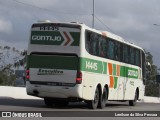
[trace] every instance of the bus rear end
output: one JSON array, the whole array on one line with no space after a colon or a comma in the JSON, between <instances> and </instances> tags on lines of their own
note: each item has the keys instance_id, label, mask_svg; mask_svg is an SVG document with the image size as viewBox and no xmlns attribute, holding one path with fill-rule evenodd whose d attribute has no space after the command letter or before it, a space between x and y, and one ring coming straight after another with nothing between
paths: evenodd
<instances>
[{"instance_id":1,"label":"bus rear end","mask_svg":"<svg viewBox=\"0 0 160 120\"><path fill-rule=\"evenodd\" d=\"M79 61L80 49L80 36L81 26L76 24L53 23L37 23L32 25L31 32L30 40L28 48L27 65L26 75L27 83L26 81L27 94L44 98L46 104L49 105L56 99L66 99L74 97L76 98L80 98L82 97L81 88L81 73L79 70L79 65L80 59Z\"/></svg>"}]
</instances>

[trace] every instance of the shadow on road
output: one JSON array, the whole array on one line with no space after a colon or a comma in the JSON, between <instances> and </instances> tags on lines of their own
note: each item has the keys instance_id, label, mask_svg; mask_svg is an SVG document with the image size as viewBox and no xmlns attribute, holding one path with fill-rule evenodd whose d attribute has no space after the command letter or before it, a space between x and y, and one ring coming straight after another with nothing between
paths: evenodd
<instances>
[{"instance_id":1,"label":"shadow on road","mask_svg":"<svg viewBox=\"0 0 160 120\"><path fill-rule=\"evenodd\" d=\"M87 104L83 102L69 103L69 105L65 107L55 107L54 105L51 107L49 107L45 106L44 101L43 103L43 98L42 100L40 99L22 99L6 98L0 98L0 105L6 106L10 106L25 107L43 108L50 109L55 109L53 110L60 109L65 109L63 110L72 109L70 110L75 109L88 109L88 108ZM124 107L128 106L128 102L111 102L109 101L106 105L106 107L110 107L114 108L115 106L115 108L120 107Z\"/></svg>"},{"instance_id":2,"label":"shadow on road","mask_svg":"<svg viewBox=\"0 0 160 120\"><path fill-rule=\"evenodd\" d=\"M0 105L12 106L16 106L31 107L42 107L43 105L43 100L38 100L40 99L36 100L38 99L18 99L10 98L4 99L6 98L1 99L0 97Z\"/></svg>"}]
</instances>

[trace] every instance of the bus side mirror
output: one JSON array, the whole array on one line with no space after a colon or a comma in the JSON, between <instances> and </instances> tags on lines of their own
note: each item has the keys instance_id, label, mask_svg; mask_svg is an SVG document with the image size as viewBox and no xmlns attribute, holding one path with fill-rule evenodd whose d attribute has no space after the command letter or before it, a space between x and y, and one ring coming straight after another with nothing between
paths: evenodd
<instances>
[{"instance_id":1,"label":"bus side mirror","mask_svg":"<svg viewBox=\"0 0 160 120\"><path fill-rule=\"evenodd\" d=\"M156 82L160 84L160 75L156 75Z\"/></svg>"}]
</instances>

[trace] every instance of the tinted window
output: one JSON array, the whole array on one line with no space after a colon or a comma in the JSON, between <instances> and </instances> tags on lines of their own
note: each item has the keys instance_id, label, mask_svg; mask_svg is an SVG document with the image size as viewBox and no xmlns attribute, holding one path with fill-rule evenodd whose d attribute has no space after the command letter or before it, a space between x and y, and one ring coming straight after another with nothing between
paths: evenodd
<instances>
[{"instance_id":1,"label":"tinted window","mask_svg":"<svg viewBox=\"0 0 160 120\"><path fill-rule=\"evenodd\" d=\"M130 64L134 65L141 66L141 63L140 50L130 46L126 44L121 43L112 39L108 38L96 33L88 31L86 31L86 50L91 54L97 56L114 60L119 61Z\"/></svg>"},{"instance_id":2,"label":"tinted window","mask_svg":"<svg viewBox=\"0 0 160 120\"><path fill-rule=\"evenodd\" d=\"M146 79L146 69L144 68L146 68L145 55L143 51L141 52L142 54L142 73L144 83Z\"/></svg>"},{"instance_id":3,"label":"tinted window","mask_svg":"<svg viewBox=\"0 0 160 120\"><path fill-rule=\"evenodd\" d=\"M99 45L98 42L99 44L98 37L99 37L98 34L91 33L91 46L92 54L98 56L99 54Z\"/></svg>"},{"instance_id":4,"label":"tinted window","mask_svg":"<svg viewBox=\"0 0 160 120\"><path fill-rule=\"evenodd\" d=\"M86 34L86 49L90 54L95 55L97 56L99 53L99 48L98 41L99 43L98 39L98 35L93 33L94 32L91 32L87 31Z\"/></svg>"},{"instance_id":5,"label":"tinted window","mask_svg":"<svg viewBox=\"0 0 160 120\"><path fill-rule=\"evenodd\" d=\"M92 32L86 31L86 49L89 53L93 55L107 58L107 48L108 44L107 46L107 41L105 37L96 33Z\"/></svg>"},{"instance_id":6,"label":"tinted window","mask_svg":"<svg viewBox=\"0 0 160 120\"><path fill-rule=\"evenodd\" d=\"M107 41L105 37L101 36L100 39L99 44L100 48L99 46L100 51L99 56L102 57L107 58L107 45L108 47Z\"/></svg>"},{"instance_id":7,"label":"tinted window","mask_svg":"<svg viewBox=\"0 0 160 120\"><path fill-rule=\"evenodd\" d=\"M120 53L122 52L121 49L121 44L119 42L115 42L115 60L120 61L120 56L121 58L120 54L121 55Z\"/></svg>"},{"instance_id":8,"label":"tinted window","mask_svg":"<svg viewBox=\"0 0 160 120\"><path fill-rule=\"evenodd\" d=\"M123 49L123 62L128 63L129 63L129 47L128 46L124 44Z\"/></svg>"},{"instance_id":9,"label":"tinted window","mask_svg":"<svg viewBox=\"0 0 160 120\"><path fill-rule=\"evenodd\" d=\"M114 41L110 40L109 39L108 46L108 58L110 59L114 59L114 48L115 46Z\"/></svg>"},{"instance_id":10,"label":"tinted window","mask_svg":"<svg viewBox=\"0 0 160 120\"><path fill-rule=\"evenodd\" d=\"M134 48L130 47L130 59L129 63L134 65L135 57L135 55Z\"/></svg>"},{"instance_id":11,"label":"tinted window","mask_svg":"<svg viewBox=\"0 0 160 120\"><path fill-rule=\"evenodd\" d=\"M136 48L135 55L135 65L140 66L140 51L137 49Z\"/></svg>"}]
</instances>

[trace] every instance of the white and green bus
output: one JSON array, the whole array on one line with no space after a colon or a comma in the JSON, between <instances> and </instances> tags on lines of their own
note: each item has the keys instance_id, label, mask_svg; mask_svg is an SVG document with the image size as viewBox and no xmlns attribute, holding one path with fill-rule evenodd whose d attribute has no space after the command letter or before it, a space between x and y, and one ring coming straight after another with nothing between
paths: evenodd
<instances>
[{"instance_id":1,"label":"white and green bus","mask_svg":"<svg viewBox=\"0 0 160 120\"><path fill-rule=\"evenodd\" d=\"M109 32L103 31L103 32L89 27L84 24L78 23L62 23L44 22L40 22L32 25L31 30L31 34L28 47L27 60L26 80L26 84L27 94L30 95L39 97L44 98L44 101L47 106L58 105L66 105L72 101L83 101L87 103L91 109L104 108L107 101L129 101L129 106L134 106L137 100L143 99L144 94L145 66L145 55L143 49L135 45L125 41L120 37Z\"/></svg>"}]
</instances>

